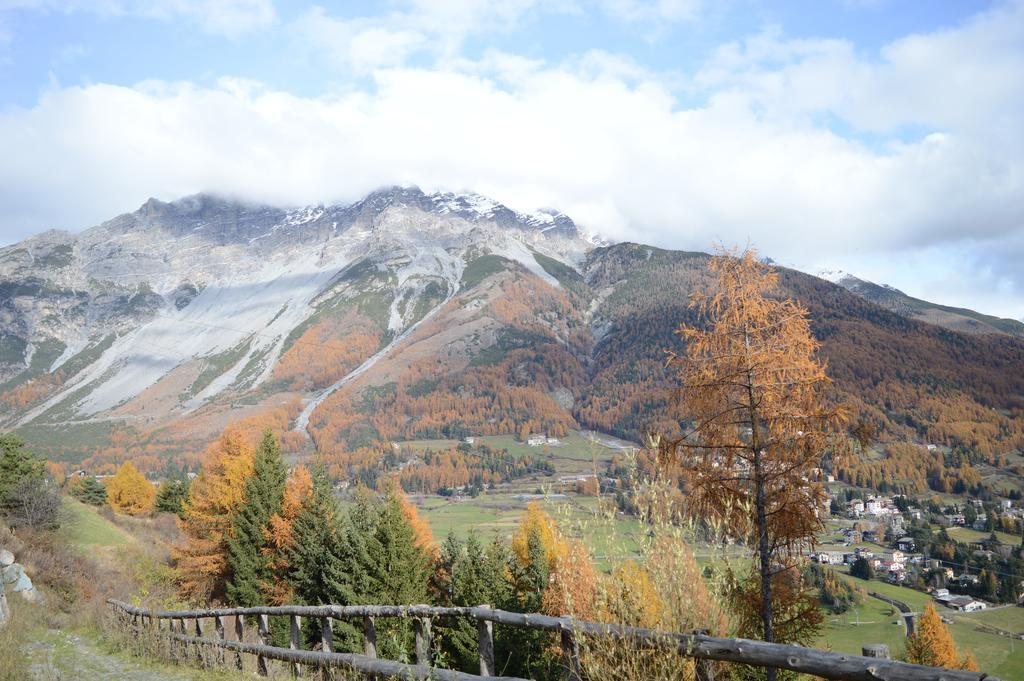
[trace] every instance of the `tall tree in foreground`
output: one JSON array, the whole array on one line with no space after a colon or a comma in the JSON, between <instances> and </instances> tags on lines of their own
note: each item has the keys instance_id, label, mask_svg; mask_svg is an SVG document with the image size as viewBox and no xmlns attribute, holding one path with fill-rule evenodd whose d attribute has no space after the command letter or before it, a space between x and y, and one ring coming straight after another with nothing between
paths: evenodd
<instances>
[{"instance_id":1,"label":"tall tree in foreground","mask_svg":"<svg viewBox=\"0 0 1024 681\"><path fill-rule=\"evenodd\" d=\"M272 570L270 551L271 545L271 518L281 513L288 472L281 455L280 446L274 435L267 429L255 453L253 471L245 483L243 502L233 517L230 535L227 542L227 555L230 573L226 586L227 602L242 607L252 607L268 603Z\"/></svg>"},{"instance_id":2,"label":"tall tree in foreground","mask_svg":"<svg viewBox=\"0 0 1024 681\"><path fill-rule=\"evenodd\" d=\"M201 470L192 483L179 526L183 537L182 542L171 551L177 563L179 582L183 595L197 602L223 598L229 573L227 554L227 544L234 515L243 502L246 481L253 472L254 450L241 432L229 427L206 451Z\"/></svg>"},{"instance_id":3,"label":"tall tree in foreground","mask_svg":"<svg viewBox=\"0 0 1024 681\"><path fill-rule=\"evenodd\" d=\"M807 311L795 301L772 296L778 281L777 271L759 262L753 249L739 253L722 251L710 261L710 270L717 278L711 295L695 295L691 303L707 325L701 328L682 326L676 331L687 342L684 354L670 353L669 365L677 370L682 386L678 396L688 428L677 440L662 443L663 453L676 458L685 468L696 515L723 523L753 549L758 589L741 588L740 601L757 612L756 630L742 633L769 641L779 640L780 627L792 629L785 639L792 641L806 636L806 623L821 621L812 597L800 588L795 564L801 549L811 543L822 524L817 513L825 498L814 474L842 416L823 401L822 392L829 383L824 364L815 358L819 344L811 334ZM776 602L776 591L798 601L781 607ZM779 611L785 611L786 622L775 620ZM775 670L768 670L768 679L775 679Z\"/></svg>"},{"instance_id":4,"label":"tall tree in foreground","mask_svg":"<svg viewBox=\"0 0 1024 681\"><path fill-rule=\"evenodd\" d=\"M929 602L917 622L914 634L907 639L906 651L908 662L929 666L974 671L978 671L977 662L970 651L962 658L958 655L952 635L947 627L942 621L933 604Z\"/></svg>"}]
</instances>

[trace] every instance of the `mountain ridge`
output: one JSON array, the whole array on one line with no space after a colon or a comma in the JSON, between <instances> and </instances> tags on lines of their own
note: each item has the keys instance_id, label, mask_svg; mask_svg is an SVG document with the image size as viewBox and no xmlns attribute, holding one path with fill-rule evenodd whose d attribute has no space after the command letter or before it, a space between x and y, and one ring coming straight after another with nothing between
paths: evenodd
<instances>
[{"instance_id":1,"label":"mountain ridge","mask_svg":"<svg viewBox=\"0 0 1024 681\"><path fill-rule=\"evenodd\" d=\"M232 420L259 413L280 413L300 449L307 434L317 451L336 458L376 442L407 438L590 428L637 440L644 431L672 429L671 380L664 368L664 351L680 345L673 332L680 322L697 323L687 305L689 294L709 287L706 253L675 251L626 242L602 246L559 211L518 212L477 194L425 193L413 187L391 187L344 206L311 206L286 210L199 194L170 203L151 199L141 207L76 235L47 233L0 250L0 419L27 432L58 431L83 423L133 431L132 438L108 434L97 448L110 450L110 440L137 440L169 456L187 450ZM1004 334L961 334L894 313L843 287L780 267L783 294L797 296L812 312L812 324L837 375L837 388L862 416L898 437L933 438L953 416L922 412L931 395L944 394L962 422L995 425L997 447L1015 447L1016 429L1004 425L1022 407L1024 343Z\"/></svg>"}]
</instances>

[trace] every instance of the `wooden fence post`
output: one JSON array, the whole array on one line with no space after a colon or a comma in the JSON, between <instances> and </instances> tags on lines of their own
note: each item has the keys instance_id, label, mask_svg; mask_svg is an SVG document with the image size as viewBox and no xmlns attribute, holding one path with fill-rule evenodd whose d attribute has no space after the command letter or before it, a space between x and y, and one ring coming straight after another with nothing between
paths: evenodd
<instances>
[{"instance_id":1,"label":"wooden fence post","mask_svg":"<svg viewBox=\"0 0 1024 681\"><path fill-rule=\"evenodd\" d=\"M478 649L480 669L480 676L487 677L495 674L494 656L493 629L493 624L490 620L478 619L477 622L478 644ZM489 605L482 605L478 607L489 608Z\"/></svg>"},{"instance_id":2,"label":"wooden fence post","mask_svg":"<svg viewBox=\"0 0 1024 681\"><path fill-rule=\"evenodd\" d=\"M224 620L223 617L218 615L214 617L214 625L218 641L224 642L226 637L225 632ZM216 662L218 666L222 666L224 662L224 649L219 647L218 647L215 656Z\"/></svg>"},{"instance_id":3,"label":"wooden fence post","mask_svg":"<svg viewBox=\"0 0 1024 681\"><path fill-rule=\"evenodd\" d=\"M299 650L301 637L301 617L293 614L290 618L290 633L289 648L292 650ZM302 675L302 666L294 662L291 666L292 675L297 677Z\"/></svg>"},{"instance_id":4,"label":"wooden fence post","mask_svg":"<svg viewBox=\"0 0 1024 681\"><path fill-rule=\"evenodd\" d=\"M698 658L694 658L695 673L698 681L714 681L715 669L713 661L706 659ZM697 636L705 636L710 634L709 630L697 630L692 633Z\"/></svg>"},{"instance_id":5,"label":"wooden fence post","mask_svg":"<svg viewBox=\"0 0 1024 681\"><path fill-rule=\"evenodd\" d=\"M174 640L174 634L176 634L178 629L177 620L173 618L167 621L167 637L168 645L171 655L171 661L176 663L178 660L178 653L180 649L180 646L178 642Z\"/></svg>"},{"instance_id":6,"label":"wooden fence post","mask_svg":"<svg viewBox=\"0 0 1024 681\"><path fill-rule=\"evenodd\" d=\"M333 652L333 620L329 617L325 617L321 619L321 640L322 650L325 652Z\"/></svg>"},{"instance_id":7,"label":"wooden fence post","mask_svg":"<svg viewBox=\"0 0 1024 681\"><path fill-rule=\"evenodd\" d=\"M416 661L417 665L424 666L429 666L430 662L431 632L431 622L429 618L425 617L416 617L414 621Z\"/></svg>"},{"instance_id":8,"label":"wooden fence post","mask_svg":"<svg viewBox=\"0 0 1024 681\"><path fill-rule=\"evenodd\" d=\"M364 641L364 655L371 658L377 658L376 643L376 632L374 618L373 616L365 616L363 619Z\"/></svg>"},{"instance_id":9,"label":"wooden fence post","mask_svg":"<svg viewBox=\"0 0 1024 681\"><path fill-rule=\"evenodd\" d=\"M890 650L888 646L884 644L866 644L862 646L862 655L866 657L890 659Z\"/></svg>"},{"instance_id":10,"label":"wooden fence post","mask_svg":"<svg viewBox=\"0 0 1024 681\"><path fill-rule=\"evenodd\" d=\"M328 653L333 652L333 620L329 617L325 617L321 619L321 648L323 652ZM326 665L321 665L321 671L322 677L324 681L329 681L334 678L330 667Z\"/></svg>"},{"instance_id":11,"label":"wooden fence post","mask_svg":"<svg viewBox=\"0 0 1024 681\"><path fill-rule=\"evenodd\" d=\"M244 636L245 616L241 614L236 614L235 619L235 634L237 641L244 642ZM241 651L236 651L235 655L236 669L242 672L243 668L243 659Z\"/></svg>"},{"instance_id":12,"label":"wooden fence post","mask_svg":"<svg viewBox=\"0 0 1024 681\"><path fill-rule=\"evenodd\" d=\"M270 636L268 615L261 613L258 617L258 632L261 645L271 645ZM267 661L262 655L257 655L257 674L260 676L267 676L268 672Z\"/></svg>"},{"instance_id":13,"label":"wooden fence post","mask_svg":"<svg viewBox=\"0 0 1024 681\"><path fill-rule=\"evenodd\" d=\"M196 661L203 667L208 667L206 645L197 643L195 646L195 651ZM202 639L204 635L204 632L202 622L202 618L196 616L194 627L196 637Z\"/></svg>"},{"instance_id":14,"label":"wooden fence post","mask_svg":"<svg viewBox=\"0 0 1024 681\"><path fill-rule=\"evenodd\" d=\"M572 630L568 629L561 629L561 644L563 655L564 663L566 667L566 681L581 681L582 675L578 642Z\"/></svg>"}]
</instances>

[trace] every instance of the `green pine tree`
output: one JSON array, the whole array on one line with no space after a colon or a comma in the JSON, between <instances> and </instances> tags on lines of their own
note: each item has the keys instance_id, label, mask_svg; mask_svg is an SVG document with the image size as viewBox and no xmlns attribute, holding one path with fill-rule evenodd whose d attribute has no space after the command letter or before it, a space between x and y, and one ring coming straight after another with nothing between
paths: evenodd
<instances>
[{"instance_id":1,"label":"green pine tree","mask_svg":"<svg viewBox=\"0 0 1024 681\"><path fill-rule=\"evenodd\" d=\"M512 676L540 679L555 678L557 661L549 651L551 639L547 632L516 627L495 639L496 665ZM549 582L549 570L547 557L540 535L533 529L528 537L529 564L524 566L512 556L507 563L511 586L506 596L505 609L524 613L541 612L544 594Z\"/></svg>"},{"instance_id":2,"label":"green pine tree","mask_svg":"<svg viewBox=\"0 0 1024 681\"><path fill-rule=\"evenodd\" d=\"M293 544L287 555L288 570L287 577L299 603L310 605L353 605L362 603L357 587L364 567L356 559L357 552L352 543L352 533L336 502L323 467L318 465L313 469L313 490L295 520L293 528ZM335 622L335 649L359 651L361 639L354 626L345 622ZM306 635L311 643L318 641L320 634L317 624L311 623Z\"/></svg>"},{"instance_id":3,"label":"green pine tree","mask_svg":"<svg viewBox=\"0 0 1024 681\"><path fill-rule=\"evenodd\" d=\"M459 550L451 567L451 604L457 606L473 606L488 605L498 608L507 595L501 586L505 584L505 553L489 555L472 530L464 545L458 544ZM444 651L455 667L467 672L474 672L479 668L477 634L477 629L474 622L460 618L453 623L444 642ZM447 560L446 551L450 544L447 540L442 550L442 561Z\"/></svg>"},{"instance_id":4,"label":"green pine tree","mask_svg":"<svg viewBox=\"0 0 1024 681\"><path fill-rule=\"evenodd\" d=\"M70 494L75 498L84 503L96 506L101 506L105 504L107 500L107 494L105 486L92 476L87 476L79 478L69 486Z\"/></svg>"},{"instance_id":5,"label":"green pine tree","mask_svg":"<svg viewBox=\"0 0 1024 681\"><path fill-rule=\"evenodd\" d=\"M31 482L42 482L45 477L44 461L25 448L25 442L19 437L9 434L2 434L0 438L0 511L8 510L9 502L8 497L15 487Z\"/></svg>"},{"instance_id":6,"label":"green pine tree","mask_svg":"<svg viewBox=\"0 0 1024 681\"><path fill-rule=\"evenodd\" d=\"M173 479L164 482L159 489L156 498L155 505L155 509L159 512L173 513L180 516L183 512L184 503L188 497L190 486L190 481L183 479Z\"/></svg>"},{"instance_id":7,"label":"green pine tree","mask_svg":"<svg viewBox=\"0 0 1024 681\"><path fill-rule=\"evenodd\" d=\"M279 444L271 432L267 431L256 451L253 473L246 482L243 504L233 519L231 535L228 542L228 561L231 574L226 586L227 600L235 606L250 607L266 604L265 588L272 576L266 549L270 546L266 534L271 516L280 512L287 478L287 471L282 458Z\"/></svg>"},{"instance_id":8,"label":"green pine tree","mask_svg":"<svg viewBox=\"0 0 1024 681\"><path fill-rule=\"evenodd\" d=\"M429 602L430 557L416 546L416 533L407 520L397 496L392 492L387 495L377 517L374 532L368 543L369 573L375 576L369 601L373 603L402 605L423 604ZM394 659L412 660L413 642L411 623L391 619L378 625L378 647L381 655Z\"/></svg>"}]
</instances>

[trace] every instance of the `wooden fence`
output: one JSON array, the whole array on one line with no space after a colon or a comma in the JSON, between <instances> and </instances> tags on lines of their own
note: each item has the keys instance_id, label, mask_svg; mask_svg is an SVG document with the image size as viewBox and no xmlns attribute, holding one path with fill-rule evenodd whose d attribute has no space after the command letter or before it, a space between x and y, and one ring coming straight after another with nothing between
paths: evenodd
<instances>
[{"instance_id":1,"label":"wooden fence","mask_svg":"<svg viewBox=\"0 0 1024 681\"><path fill-rule=\"evenodd\" d=\"M582 676L579 645L590 637L614 638L636 647L692 657L696 660L699 679L714 681L713 661L779 668L837 681L1000 681L984 673L933 668L874 657L841 654L798 646L743 639L713 637L702 633L678 633L535 614L514 613L485 607L381 606L292 606L208 609L183 611L156 611L109 600L118 620L133 636L152 636L166 645L171 658L182 661L208 661L203 651L212 649L219 662L224 662L226 650L234 653L234 666L243 669L243 654L255 655L257 674L267 675L267 659L289 663L295 676L303 674L303 668L345 668L374 676L461 681L528 681L523 679L495 676L493 629L494 624L558 632L568 681L578 681ZM477 621L480 675L431 667L431 622L440 619L465 618ZM376 620L383 618L410 618L414 625L416 665L377 658ZM361 621L364 638L364 654L333 652L333 621ZM269 617L289 618L290 644L288 649L271 645ZM301 622L303 618L320 621L320 650L302 650ZM248 618L255 618L260 643L245 643L244 634ZM233 638L227 638L226 618L234 618Z\"/></svg>"}]
</instances>

